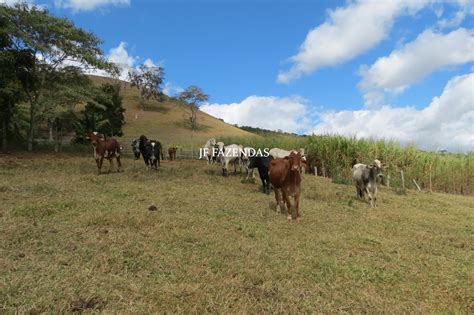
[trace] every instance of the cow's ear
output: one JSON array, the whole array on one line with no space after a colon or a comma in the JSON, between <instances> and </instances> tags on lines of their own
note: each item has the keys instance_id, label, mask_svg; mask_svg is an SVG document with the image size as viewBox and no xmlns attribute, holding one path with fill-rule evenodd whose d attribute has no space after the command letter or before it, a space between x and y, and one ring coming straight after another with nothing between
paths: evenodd
<instances>
[{"instance_id":1,"label":"cow's ear","mask_svg":"<svg viewBox=\"0 0 474 315\"><path fill-rule=\"evenodd\" d=\"M283 158L286 160L290 160L290 158L291 157L287 156Z\"/></svg>"},{"instance_id":2,"label":"cow's ear","mask_svg":"<svg viewBox=\"0 0 474 315\"><path fill-rule=\"evenodd\" d=\"M85 139L90 140L90 136L86 136Z\"/></svg>"}]
</instances>

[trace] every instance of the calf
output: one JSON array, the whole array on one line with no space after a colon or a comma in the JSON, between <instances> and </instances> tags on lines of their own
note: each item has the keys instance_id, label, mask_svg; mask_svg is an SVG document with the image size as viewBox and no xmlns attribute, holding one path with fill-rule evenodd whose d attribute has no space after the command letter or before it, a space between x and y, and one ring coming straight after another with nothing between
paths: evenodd
<instances>
[{"instance_id":1,"label":"calf","mask_svg":"<svg viewBox=\"0 0 474 315\"><path fill-rule=\"evenodd\" d=\"M161 142L154 140L149 140L146 146L146 153L148 157L149 163L150 168L153 169L153 167L156 171L160 165L160 154L163 159L162 152Z\"/></svg>"},{"instance_id":2,"label":"calf","mask_svg":"<svg viewBox=\"0 0 474 315\"><path fill-rule=\"evenodd\" d=\"M175 160L176 160L176 157L177 147L173 146L174 147L170 147L168 150L169 157L170 161Z\"/></svg>"},{"instance_id":3,"label":"calf","mask_svg":"<svg viewBox=\"0 0 474 315\"><path fill-rule=\"evenodd\" d=\"M273 159L273 157L271 156L251 156L253 157L249 157L249 159L248 168L252 170L252 173L254 168L257 168L259 173L260 178L263 186L263 192L267 194L270 194L270 188L269 169L270 163Z\"/></svg>"},{"instance_id":4,"label":"calf","mask_svg":"<svg viewBox=\"0 0 474 315\"><path fill-rule=\"evenodd\" d=\"M121 147L117 141L117 140L111 138L107 139L96 132L92 132L87 138L91 141L94 151L94 156L98 169L98 174L101 174L101 170L104 158L107 158L109 161L109 168L108 172L110 172L113 166L113 158L117 159L117 172L120 172L122 167L121 165L120 156Z\"/></svg>"},{"instance_id":5,"label":"calf","mask_svg":"<svg viewBox=\"0 0 474 315\"><path fill-rule=\"evenodd\" d=\"M292 220L291 209L290 196L293 196L295 200L296 218L298 221L300 216L299 210L300 206L301 180L301 166L302 156L300 152L291 152L289 156L284 158L278 158L271 161L269 169L269 178L275 192L275 197L277 204L277 211L280 206L280 211L283 211L283 206L286 202L287 210L287 219Z\"/></svg>"},{"instance_id":6,"label":"calf","mask_svg":"<svg viewBox=\"0 0 474 315\"><path fill-rule=\"evenodd\" d=\"M369 199L371 207L376 207L377 193L378 189L377 184L377 177L383 177L383 172L382 174L383 167L382 163L378 160L374 160L374 164L368 166L364 164L359 163L354 165L352 169L352 175L356 188L358 198L362 199L366 199L366 195Z\"/></svg>"}]
</instances>

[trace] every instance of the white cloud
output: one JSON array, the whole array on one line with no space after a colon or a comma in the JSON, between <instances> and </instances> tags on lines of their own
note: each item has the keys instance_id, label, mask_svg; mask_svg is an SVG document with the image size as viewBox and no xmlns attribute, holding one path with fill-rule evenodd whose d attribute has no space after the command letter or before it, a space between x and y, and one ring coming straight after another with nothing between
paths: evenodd
<instances>
[{"instance_id":1,"label":"white cloud","mask_svg":"<svg viewBox=\"0 0 474 315\"><path fill-rule=\"evenodd\" d=\"M55 6L61 8L71 9L74 11L88 11L103 7L110 5L117 6L121 5L122 6L129 6L131 1L132 0L55 0Z\"/></svg>"},{"instance_id":2,"label":"white cloud","mask_svg":"<svg viewBox=\"0 0 474 315\"><path fill-rule=\"evenodd\" d=\"M126 43L122 41L117 47L110 49L108 56L108 60L119 65L123 67L133 67L137 59L137 58L132 56L127 52L126 47Z\"/></svg>"},{"instance_id":3,"label":"white cloud","mask_svg":"<svg viewBox=\"0 0 474 315\"><path fill-rule=\"evenodd\" d=\"M474 15L474 1L470 0L458 0L454 3L459 7L452 17L440 19L437 24L439 27L443 28L458 27L465 19L469 15Z\"/></svg>"},{"instance_id":4,"label":"white cloud","mask_svg":"<svg viewBox=\"0 0 474 315\"><path fill-rule=\"evenodd\" d=\"M293 63L290 69L279 73L277 81L281 83L286 83L298 78L302 75L310 73L322 67L336 65L351 59L376 45L386 37L391 28L396 17L403 14L414 13L426 5L428 1L422 0L413 1L399 0L386 1L370 0L360 0L355 2L349 1L347 6L334 9L329 11L327 21L308 32L305 40L301 46L298 53L290 58Z\"/></svg>"},{"instance_id":5,"label":"white cloud","mask_svg":"<svg viewBox=\"0 0 474 315\"><path fill-rule=\"evenodd\" d=\"M148 58L148 59L145 60L144 65L149 68L157 67L157 66L152 60Z\"/></svg>"},{"instance_id":6,"label":"white cloud","mask_svg":"<svg viewBox=\"0 0 474 315\"><path fill-rule=\"evenodd\" d=\"M111 48L106 56L107 60L116 64L119 68L119 79L124 81L128 81L128 72L135 70L138 68L137 62L139 62L139 57L131 55L126 48L128 44L122 41L117 47ZM90 69L84 68L85 73L100 76L109 77L110 74L102 70L94 69ZM155 62L148 58L142 63L148 67L156 66ZM75 66L74 61L68 63Z\"/></svg>"},{"instance_id":7,"label":"white cloud","mask_svg":"<svg viewBox=\"0 0 474 315\"><path fill-rule=\"evenodd\" d=\"M268 97L260 96L250 96L239 103L223 104L208 104L201 106L201 110L211 115L223 119L226 123L258 127L273 130L282 130L292 132L296 132L307 129L308 123L306 119L307 111L304 100L300 97L286 97L282 98L269 96Z\"/></svg>"},{"instance_id":8,"label":"white cloud","mask_svg":"<svg viewBox=\"0 0 474 315\"><path fill-rule=\"evenodd\" d=\"M384 91L397 92L401 92L411 84L424 77L436 70L469 62L474 61L474 31L461 28L446 34L437 33L430 29L426 30L422 33L412 42L408 43L401 48L392 52L389 56L381 57L372 65L361 69L362 80L359 86L364 90L380 89Z\"/></svg>"},{"instance_id":9,"label":"white cloud","mask_svg":"<svg viewBox=\"0 0 474 315\"><path fill-rule=\"evenodd\" d=\"M163 93L169 96L171 96L179 93L185 90L181 87L181 86L173 84L172 82L166 82L163 88Z\"/></svg>"},{"instance_id":10,"label":"white cloud","mask_svg":"<svg viewBox=\"0 0 474 315\"><path fill-rule=\"evenodd\" d=\"M399 141L404 144L415 143L422 148L434 150L442 148L454 151L467 151L474 150L474 72L466 75L455 77L448 82L440 96L434 97L429 105L424 110L418 110L412 107L398 107L384 106L378 109L366 109L354 111L327 112L320 115L320 122L313 128L312 132L319 134L333 133L351 136L355 134L358 138L365 137L370 137L390 139Z\"/></svg>"}]
</instances>

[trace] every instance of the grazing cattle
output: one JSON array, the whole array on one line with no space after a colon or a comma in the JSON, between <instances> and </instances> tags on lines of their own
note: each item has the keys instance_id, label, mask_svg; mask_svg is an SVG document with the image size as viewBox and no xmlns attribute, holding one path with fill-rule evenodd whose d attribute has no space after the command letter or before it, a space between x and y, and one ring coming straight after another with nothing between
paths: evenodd
<instances>
[{"instance_id":1,"label":"grazing cattle","mask_svg":"<svg viewBox=\"0 0 474 315\"><path fill-rule=\"evenodd\" d=\"M240 172L242 172L242 168L241 161L240 157L242 149L243 149L242 146L234 144L230 144L232 145L225 146L223 152L224 153L221 157L222 173L223 177L228 175L228 168L229 164L234 164L234 174L236 173L237 163L240 167Z\"/></svg>"},{"instance_id":2,"label":"grazing cattle","mask_svg":"<svg viewBox=\"0 0 474 315\"><path fill-rule=\"evenodd\" d=\"M299 210L300 206L301 180L301 172L300 174L302 157L300 152L291 152L288 157L275 159L270 162L269 173L269 178L275 192L275 197L277 204L277 211L279 206L281 211L283 211L283 206L286 202L287 210L287 219L292 220L290 196L293 196L295 200L296 218L298 220L300 216Z\"/></svg>"},{"instance_id":3,"label":"grazing cattle","mask_svg":"<svg viewBox=\"0 0 474 315\"><path fill-rule=\"evenodd\" d=\"M251 177L254 178L254 168L250 168L249 165L250 161L250 157L254 156L256 154L256 150L254 148L248 147L244 147L241 154L241 162L244 167L245 167L247 176L246 178L247 180Z\"/></svg>"},{"instance_id":4,"label":"grazing cattle","mask_svg":"<svg viewBox=\"0 0 474 315\"><path fill-rule=\"evenodd\" d=\"M156 171L160 165L160 154L162 159L163 159L162 149L161 144L159 141L153 140L149 140L146 146L146 153L148 157L150 168L153 169L153 167Z\"/></svg>"},{"instance_id":5,"label":"grazing cattle","mask_svg":"<svg viewBox=\"0 0 474 315\"><path fill-rule=\"evenodd\" d=\"M120 159L120 155L121 147L118 142L114 139L107 139L96 132L92 132L87 138L91 141L94 151L94 156L98 169L98 174L100 174L104 158L107 158L109 161L109 168L108 172L110 172L113 166L113 158L117 159L117 172L120 172L121 168L122 168Z\"/></svg>"},{"instance_id":6,"label":"grazing cattle","mask_svg":"<svg viewBox=\"0 0 474 315\"><path fill-rule=\"evenodd\" d=\"M131 145L132 149L135 159L136 160L140 158L140 152L139 143L139 139L133 139Z\"/></svg>"},{"instance_id":7,"label":"grazing cattle","mask_svg":"<svg viewBox=\"0 0 474 315\"><path fill-rule=\"evenodd\" d=\"M269 169L270 163L273 159L273 157L269 155L270 156L253 156L249 157L249 161L248 168L252 169L257 168L259 173L260 178L263 186L263 192L267 194L271 193L270 192L270 188Z\"/></svg>"},{"instance_id":8,"label":"grazing cattle","mask_svg":"<svg viewBox=\"0 0 474 315\"><path fill-rule=\"evenodd\" d=\"M203 148L204 148L204 155L207 159L207 163L209 164L213 163L213 152L214 152L213 148L214 148L216 144L216 140L214 138L210 138L206 143Z\"/></svg>"},{"instance_id":9,"label":"grazing cattle","mask_svg":"<svg viewBox=\"0 0 474 315\"><path fill-rule=\"evenodd\" d=\"M383 164L378 160L374 160L374 164L369 166L364 164L359 163L354 165L352 169L352 175L356 188L358 198L362 199L366 199L366 194L368 198L372 207L376 207L377 193L378 190L377 185L377 177L383 177Z\"/></svg>"},{"instance_id":10,"label":"grazing cattle","mask_svg":"<svg viewBox=\"0 0 474 315\"><path fill-rule=\"evenodd\" d=\"M176 157L177 147L173 146L174 147L170 147L168 150L169 157L170 161L175 160L176 160Z\"/></svg>"}]
</instances>

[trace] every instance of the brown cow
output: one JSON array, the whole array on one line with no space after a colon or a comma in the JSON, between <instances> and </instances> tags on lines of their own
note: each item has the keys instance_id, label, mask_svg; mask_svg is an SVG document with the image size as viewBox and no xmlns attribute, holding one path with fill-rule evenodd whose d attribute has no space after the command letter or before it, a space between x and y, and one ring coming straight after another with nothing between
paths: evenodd
<instances>
[{"instance_id":1,"label":"brown cow","mask_svg":"<svg viewBox=\"0 0 474 315\"><path fill-rule=\"evenodd\" d=\"M177 147L173 146L168 149L169 157L170 161L175 160L176 160L176 157Z\"/></svg>"},{"instance_id":2,"label":"brown cow","mask_svg":"<svg viewBox=\"0 0 474 315\"><path fill-rule=\"evenodd\" d=\"M107 158L109 161L109 168L108 172L110 173L113 165L113 158L116 158L118 167L117 168L117 172L120 172L121 168L120 156L120 152L121 148L117 140L111 138L107 139L96 132L92 132L87 138L90 139L94 149L94 156L98 169L98 174L100 174L104 158Z\"/></svg>"},{"instance_id":3,"label":"brown cow","mask_svg":"<svg viewBox=\"0 0 474 315\"><path fill-rule=\"evenodd\" d=\"M301 166L302 157L300 152L291 152L291 154L284 158L279 158L274 160L270 163L269 172L270 181L275 191L275 198L277 203L276 212L280 206L280 211L283 211L283 206L286 202L287 210L287 220L292 220L291 209L290 196L294 196L295 200L296 218L298 220L300 216L299 209L300 200Z\"/></svg>"}]
</instances>

